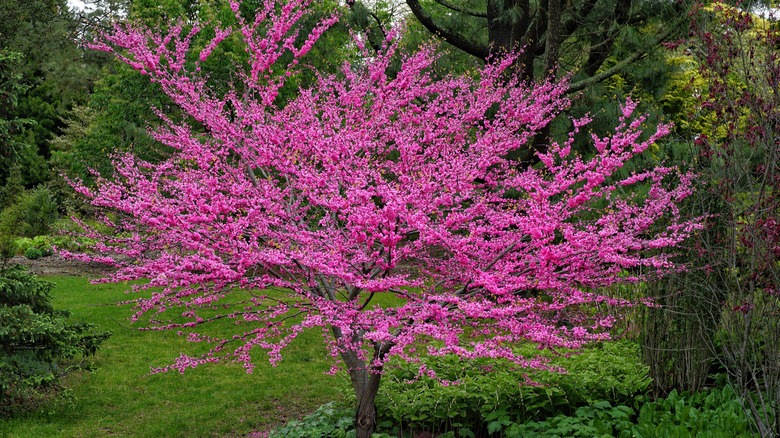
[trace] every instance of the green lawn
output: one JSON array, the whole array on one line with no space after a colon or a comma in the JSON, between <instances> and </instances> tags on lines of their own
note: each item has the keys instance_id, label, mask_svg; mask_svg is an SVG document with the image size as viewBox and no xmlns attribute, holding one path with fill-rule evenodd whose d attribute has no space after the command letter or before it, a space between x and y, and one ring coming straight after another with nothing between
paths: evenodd
<instances>
[{"instance_id":1,"label":"green lawn","mask_svg":"<svg viewBox=\"0 0 780 438\"><path fill-rule=\"evenodd\" d=\"M199 346L187 342L172 332L142 332L130 327L128 319L132 312L130 306L116 306L110 304L129 298L123 292L125 285L92 285L84 277L52 277L46 279L55 283L55 307L72 310L75 319L98 323L101 330L111 330L113 334L102 346L95 361L99 368L96 372L69 376L65 384L72 389L75 400L73 405L31 415L25 418L8 420L0 424L0 437L92 437L115 436L164 437L243 436L250 432L267 430L290 419L299 418L327 401L342 399L338 389L346 386L344 375L330 376L325 374L331 363L318 331L306 332L287 349L283 362L274 369L260 353L253 374L246 374L240 364L202 366L183 375L176 373L149 375L150 367L169 364L182 352L192 352Z\"/></svg>"}]
</instances>

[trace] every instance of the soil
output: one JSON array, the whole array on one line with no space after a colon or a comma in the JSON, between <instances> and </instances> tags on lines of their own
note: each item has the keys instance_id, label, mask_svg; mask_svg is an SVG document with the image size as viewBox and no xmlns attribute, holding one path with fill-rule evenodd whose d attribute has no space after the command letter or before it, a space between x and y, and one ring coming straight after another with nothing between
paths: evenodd
<instances>
[{"instance_id":1,"label":"soil","mask_svg":"<svg viewBox=\"0 0 780 438\"><path fill-rule=\"evenodd\" d=\"M86 276L96 278L106 276L112 272L112 268L103 264L93 262L87 263L75 260L68 260L63 258L57 254L44 257L35 260L31 260L22 256L16 256L9 260L9 265L20 264L28 267L31 272L37 275L46 276L64 275L81 276Z\"/></svg>"}]
</instances>

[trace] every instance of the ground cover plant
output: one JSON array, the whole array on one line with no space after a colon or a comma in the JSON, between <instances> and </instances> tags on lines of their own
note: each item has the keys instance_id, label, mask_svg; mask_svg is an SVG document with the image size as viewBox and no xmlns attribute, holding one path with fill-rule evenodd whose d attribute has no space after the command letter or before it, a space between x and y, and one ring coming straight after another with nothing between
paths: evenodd
<instances>
[{"instance_id":1,"label":"ground cover plant","mask_svg":"<svg viewBox=\"0 0 780 438\"><path fill-rule=\"evenodd\" d=\"M427 70L436 59L430 47L401 58L398 73L388 74L397 57L391 34L384 51L375 55L364 51L337 76L320 76L316 84L282 105L276 99L287 78L296 74L298 62L336 18L325 19L308 35L298 36L295 23L306 14L307 1L276 2L268 0L249 16L233 1L236 29L217 27L205 45L193 44L201 26L174 22L164 31L126 23L93 47L113 53L156 83L188 117L160 117L164 124L151 135L173 151L170 158L154 164L126 154L116 159L114 179L98 179L96 187L74 184L96 208L108 213L104 220L116 233L92 233L99 255L84 258L118 264L111 281L149 279L137 289L157 288L139 302L135 316L156 328L182 331L191 341L211 344L208 353L185 355L158 371L183 371L204 363L234 360L253 371L252 349L265 348L272 362L281 360L281 350L307 329L320 328L332 357L340 359L350 376L357 402L357 436L368 437L375 428L374 402L385 363L394 356L415 362L421 355L501 358L524 367L546 369L544 358L523 356L511 346L529 342L548 349L573 348L607 337L613 319L593 311L592 303L630 304L597 294L599 289L617 282L640 280L630 272L663 272L674 267L664 249L680 244L699 224L680 220L676 204L691 193L691 176L665 166L619 178L615 172L669 131L665 125L645 130L643 117L634 115L635 104L629 101L612 136L593 138L594 156L587 160L571 152L574 133L587 128L588 119L573 120L572 134L566 141L550 144L536 168L507 158L528 144L567 104L565 83L528 84L508 70L516 55L508 54L473 75L432 80ZM243 37L250 61L231 90L213 89L198 68L231 34ZM191 333L188 329L226 320L236 323L230 335L214 336ZM233 304L242 296L241 309L219 310L224 299ZM375 301L388 294L399 304L385 307ZM435 371L418 362L421 375L435 376ZM632 194L642 184L645 197ZM119 262L110 258L111 253L126 257Z\"/></svg>"}]
</instances>

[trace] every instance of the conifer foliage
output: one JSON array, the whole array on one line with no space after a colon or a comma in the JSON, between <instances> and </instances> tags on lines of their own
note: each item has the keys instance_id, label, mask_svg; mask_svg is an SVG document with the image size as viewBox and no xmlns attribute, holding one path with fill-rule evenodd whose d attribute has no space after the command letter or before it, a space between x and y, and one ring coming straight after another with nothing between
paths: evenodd
<instances>
[{"instance_id":1,"label":"conifer foliage","mask_svg":"<svg viewBox=\"0 0 780 438\"><path fill-rule=\"evenodd\" d=\"M50 401L61 390L60 379L71 371L90 369L92 365L84 359L95 354L102 342L109 337L110 333L97 331L94 324L68 321L69 312L55 309L52 302L51 290L54 284L39 279L21 266L6 268L4 259L0 272L0 417L5 417L36 408L40 404Z\"/></svg>"},{"instance_id":2,"label":"conifer foliage","mask_svg":"<svg viewBox=\"0 0 780 438\"><path fill-rule=\"evenodd\" d=\"M145 162L130 155L117 156L114 180L100 179L96 187L76 186L94 205L110 213L105 221L116 231L108 236L92 231L102 255L82 257L112 262L111 254L119 254L118 271L107 280L120 281L147 278L148 298L139 300L135 318L144 318L156 328L187 331L191 340L214 343L206 356L182 356L164 370L184 370L204 363L234 359L252 371L250 350L261 346L275 364L285 347L304 329L321 327L332 354L349 372L358 400L358 436L369 436L374 427L374 400L385 361L394 356L414 361L419 354L502 358L529 367L545 367L544 362L516 354L513 344L530 341L546 348L574 348L605 337L612 320L593 313L592 303L627 304L598 295L598 287L639 278L626 273L669 270L674 266L662 249L676 246L699 225L680 220L675 204L691 193L691 176L664 166L619 179L614 172L669 131L663 125L644 133L643 118L632 115L635 104L626 102L621 123L608 138L593 138L595 157L586 160L570 151L574 133L585 128L589 120L576 120L570 140L552 144L532 169L505 158L525 144L568 104L565 83L528 84L511 75L512 56L490 64L472 77L453 77L434 81L428 73L435 56L429 47L404 57L396 76L386 74L397 53L390 38L382 55L366 55L344 66L339 76L320 75L316 85L282 106L276 96L286 79L299 71L298 61L337 18L326 19L308 35L296 35L296 22L305 17L308 0L265 1L252 20L242 16L238 2L230 2L239 22L237 29L217 29L211 43L197 50L191 43L202 25L171 24L166 32L121 24L96 47L112 53L154 81L189 118L177 121L159 112L164 125L152 135L176 152L160 163ZM198 68L231 33L242 36L250 57L240 82L227 93L212 91ZM193 328L227 317L236 321L235 335L223 340L195 333ZM223 314L214 312L239 289L255 291L247 301ZM381 295L391 295L394 305L376 305ZM643 196L631 195L639 184L649 191Z\"/></svg>"}]
</instances>

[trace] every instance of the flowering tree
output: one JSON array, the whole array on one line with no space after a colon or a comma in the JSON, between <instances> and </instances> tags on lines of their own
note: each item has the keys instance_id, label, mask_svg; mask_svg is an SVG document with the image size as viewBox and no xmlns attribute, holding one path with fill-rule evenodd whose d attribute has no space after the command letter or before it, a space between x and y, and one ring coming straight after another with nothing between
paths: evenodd
<instances>
[{"instance_id":1,"label":"flowering tree","mask_svg":"<svg viewBox=\"0 0 780 438\"><path fill-rule=\"evenodd\" d=\"M164 125L152 133L157 140L175 151L166 161L151 164L128 155L117 157L115 180L99 180L96 189L76 184L95 206L113 213L105 219L118 233L99 236L99 252L125 255L111 281L151 279L138 289L154 288L149 298L139 300L136 318L149 313L158 328L181 330L232 317L240 329L228 340L190 334L191 340L214 342L212 351L201 357L182 356L165 371L233 358L252 371L250 352L255 346L266 349L273 364L281 359L281 351L304 329L322 327L331 352L348 370L358 401L357 436L369 436L374 429L374 401L385 362L395 356L414 361L418 354L503 358L527 367L544 367L543 361L518 355L512 346L527 341L549 348L573 348L604 338L612 320L580 310L592 303L616 302L596 293L601 286L632 279L621 272L668 269L673 265L658 249L674 247L698 225L679 221L675 204L690 193L690 177L663 167L618 179L614 172L668 131L666 125L643 137L641 117L632 119L633 103L626 103L622 122L609 138L593 138L596 156L588 161L571 153L572 136L589 121L576 119L569 141L551 145L537 168L523 168L505 156L523 146L566 105L565 84L528 85L507 73L512 57L488 65L475 77L452 77L434 82L427 72L435 57L428 49L404 58L399 72L392 78L387 73L394 50L390 41L386 53L344 66L339 77L321 76L316 86L281 106L276 94L314 42L336 18L324 21L305 39L295 34L295 22L304 16L308 0L266 1L252 22L243 19L236 2L231 3L238 21L237 30L217 28L214 39L200 51L191 48L201 26L174 25L163 34L129 25L119 26L97 48L111 52L157 83L190 119L177 121L159 112ZM249 58L239 86L222 95L210 90L198 67L221 41L235 31L244 38ZM256 291L239 309L215 316L213 309L236 289ZM395 296L398 305L381 307L371 300L383 293ZM631 196L633 185L650 187L646 197ZM181 308L175 320L165 320L171 308ZM285 53L289 63L277 65Z\"/></svg>"}]
</instances>

